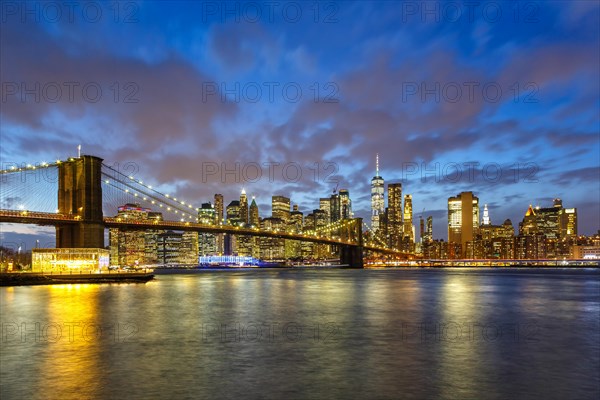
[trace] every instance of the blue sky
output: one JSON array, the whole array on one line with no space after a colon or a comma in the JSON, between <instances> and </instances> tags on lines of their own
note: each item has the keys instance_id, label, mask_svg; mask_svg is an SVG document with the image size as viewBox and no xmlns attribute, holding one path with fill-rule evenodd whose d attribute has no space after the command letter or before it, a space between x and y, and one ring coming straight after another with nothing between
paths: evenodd
<instances>
[{"instance_id":1,"label":"blue sky","mask_svg":"<svg viewBox=\"0 0 600 400\"><path fill-rule=\"evenodd\" d=\"M263 216L270 213L270 195L287 194L305 213L318 207L318 198L328 196L336 185L350 190L356 215L369 218L369 182L374 173L375 153L380 153L382 175L388 183L402 181L405 193L412 193L416 226L420 215L434 215L434 238L446 238L446 199L464 190L472 190L489 208L494 224L510 218L517 226L529 204L550 206L552 198L561 197L565 206L578 208L580 233L593 234L600 228L600 105L599 5L598 1L464 2L369 1L365 2L139 2L3 2L0 59L2 91L0 118L1 163L39 162L76 155L76 146L81 143L84 153L98 155L111 164L136 163L139 178L198 205L223 192L227 202L239 196L242 187L257 198ZM2 241L30 240L45 229L2 225ZM240 165L239 176L206 173L213 164L231 170ZM267 163L278 163L271 182ZM255 178L255 165L262 167L262 179Z\"/></svg>"}]
</instances>

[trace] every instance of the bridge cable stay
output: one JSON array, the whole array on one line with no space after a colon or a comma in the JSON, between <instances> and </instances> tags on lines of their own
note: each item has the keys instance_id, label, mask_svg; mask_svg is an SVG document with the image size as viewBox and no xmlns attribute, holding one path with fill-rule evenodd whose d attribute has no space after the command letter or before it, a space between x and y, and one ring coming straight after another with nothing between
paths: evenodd
<instances>
[{"instance_id":1,"label":"bridge cable stay","mask_svg":"<svg viewBox=\"0 0 600 400\"><path fill-rule=\"evenodd\" d=\"M103 207L105 216L113 216L117 214L118 207L130 203L136 204L143 208L148 209L154 212L159 212L163 214L163 220L194 222L197 220L197 209L192 205L176 198L162 193L141 181L128 176L103 163L102 168L103 200Z\"/></svg>"},{"instance_id":2,"label":"bridge cable stay","mask_svg":"<svg viewBox=\"0 0 600 400\"><path fill-rule=\"evenodd\" d=\"M55 163L53 164L43 163L45 166L27 164L22 167L12 166L10 168L0 171L0 209L53 213L57 213L58 201L57 191L58 187L58 169Z\"/></svg>"},{"instance_id":3,"label":"bridge cable stay","mask_svg":"<svg viewBox=\"0 0 600 400\"><path fill-rule=\"evenodd\" d=\"M371 233L370 237L374 239L385 248L389 248L388 247L387 243L384 242L379 235L377 235L367 223L363 221L363 226L367 228L367 230Z\"/></svg>"},{"instance_id":4,"label":"bridge cable stay","mask_svg":"<svg viewBox=\"0 0 600 400\"><path fill-rule=\"evenodd\" d=\"M333 222L329 224L315 228L315 229L304 231L305 234L311 235L321 233L327 233L336 232L353 224L355 220L349 219L344 219L346 220L341 220Z\"/></svg>"}]
</instances>

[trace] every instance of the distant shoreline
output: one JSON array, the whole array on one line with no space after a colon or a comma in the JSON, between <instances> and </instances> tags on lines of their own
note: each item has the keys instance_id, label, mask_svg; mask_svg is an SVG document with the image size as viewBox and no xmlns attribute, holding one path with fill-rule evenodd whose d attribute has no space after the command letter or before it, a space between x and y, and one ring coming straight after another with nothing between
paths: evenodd
<instances>
[{"instance_id":1,"label":"distant shoreline","mask_svg":"<svg viewBox=\"0 0 600 400\"><path fill-rule=\"evenodd\" d=\"M0 287L49 285L64 284L82 284L131 283L145 283L156 279L156 275L198 274L202 273L223 272L290 271L301 271L306 270L310 271L325 270L358 270L354 268L349 268L339 265L333 266L305 266L283 267L211 267L193 268L179 267L157 268L150 273L132 272L125 273L81 274L48 274L25 272L0 273ZM517 271L528 272L555 272L562 271L585 272L595 274L600 274L600 266L563 266L557 267L539 266L535 267L529 266L518 266L434 266L418 267L402 266L366 267L362 270L387 271L402 270L406 271L461 270L470 270L474 272L488 272L492 271L513 272Z\"/></svg>"}]
</instances>

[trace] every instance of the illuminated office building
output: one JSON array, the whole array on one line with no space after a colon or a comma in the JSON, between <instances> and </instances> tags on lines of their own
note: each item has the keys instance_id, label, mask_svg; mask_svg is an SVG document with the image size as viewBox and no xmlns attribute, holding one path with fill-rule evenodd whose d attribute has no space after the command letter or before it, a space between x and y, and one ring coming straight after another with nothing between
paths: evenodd
<instances>
[{"instance_id":1,"label":"illuminated office building","mask_svg":"<svg viewBox=\"0 0 600 400\"><path fill-rule=\"evenodd\" d=\"M349 219L353 217L351 201L348 189L342 189L339 191L340 207L340 219Z\"/></svg>"},{"instance_id":2,"label":"illuminated office building","mask_svg":"<svg viewBox=\"0 0 600 400\"><path fill-rule=\"evenodd\" d=\"M279 218L285 225L289 221L290 215L290 198L283 196L272 196L272 218Z\"/></svg>"},{"instance_id":3,"label":"illuminated office building","mask_svg":"<svg viewBox=\"0 0 600 400\"><path fill-rule=\"evenodd\" d=\"M209 202L207 203L202 203L201 207L198 210L198 222L202 224L211 225L215 225L216 213L214 206Z\"/></svg>"},{"instance_id":4,"label":"illuminated office building","mask_svg":"<svg viewBox=\"0 0 600 400\"><path fill-rule=\"evenodd\" d=\"M376 172L375 176L371 179L371 227L373 232L377 233L381 228L381 218L385 211L384 188L384 180L379 174L379 158L377 153L376 158Z\"/></svg>"},{"instance_id":5,"label":"illuminated office building","mask_svg":"<svg viewBox=\"0 0 600 400\"><path fill-rule=\"evenodd\" d=\"M482 225L490 225L491 223L489 216L489 212L487 206L487 204L484 204L484 210L482 220Z\"/></svg>"},{"instance_id":6,"label":"illuminated office building","mask_svg":"<svg viewBox=\"0 0 600 400\"><path fill-rule=\"evenodd\" d=\"M235 242L236 246L235 250L232 254L239 256L252 256L252 252L253 238L247 235L235 235ZM243 188L240 195L239 206L239 226L243 227L248 225L249 221L249 214L248 199L246 193Z\"/></svg>"},{"instance_id":7,"label":"illuminated office building","mask_svg":"<svg viewBox=\"0 0 600 400\"><path fill-rule=\"evenodd\" d=\"M341 212L340 195L337 193L333 193L330 198L330 222L335 222L341 219Z\"/></svg>"},{"instance_id":8,"label":"illuminated office building","mask_svg":"<svg viewBox=\"0 0 600 400\"><path fill-rule=\"evenodd\" d=\"M155 257L151 254L146 255L146 232L135 230L122 230L118 228L109 228L110 261L111 265L128 266L139 266L147 264L147 258L150 258L153 262ZM119 207L116 217L127 221L144 221L149 219L150 209L141 207L137 204L129 203ZM152 236L148 235L151 241Z\"/></svg>"},{"instance_id":9,"label":"illuminated office building","mask_svg":"<svg viewBox=\"0 0 600 400\"><path fill-rule=\"evenodd\" d=\"M460 244L462 250L463 256L466 252L466 243L474 240L479 230L479 205L478 198L471 192L463 192L455 197L448 198L448 242L453 243Z\"/></svg>"},{"instance_id":10,"label":"illuminated office building","mask_svg":"<svg viewBox=\"0 0 600 400\"><path fill-rule=\"evenodd\" d=\"M287 226L287 232L292 233L298 234L302 232L303 228L303 213L298 210L298 206L294 204L294 211L291 212L289 220ZM285 256L289 259L298 258L302 256L301 241L296 240L292 240L286 239L284 243L285 249Z\"/></svg>"},{"instance_id":11,"label":"illuminated office building","mask_svg":"<svg viewBox=\"0 0 600 400\"><path fill-rule=\"evenodd\" d=\"M320 198L319 201L319 209L325 212L327 220L330 221L331 219L331 199L329 198Z\"/></svg>"},{"instance_id":12,"label":"illuminated office building","mask_svg":"<svg viewBox=\"0 0 600 400\"><path fill-rule=\"evenodd\" d=\"M240 202L236 200L232 200L226 208L226 215L227 225L239 226L241 225L240 212ZM238 250L237 237L232 234L225 234L224 241L224 255L238 255Z\"/></svg>"},{"instance_id":13,"label":"illuminated office building","mask_svg":"<svg viewBox=\"0 0 600 400\"><path fill-rule=\"evenodd\" d=\"M426 221L426 225L425 232L423 238L423 242L429 242L433 241L433 220L432 216L428 216Z\"/></svg>"},{"instance_id":14,"label":"illuminated office building","mask_svg":"<svg viewBox=\"0 0 600 400\"><path fill-rule=\"evenodd\" d=\"M299 212L297 205L294 205L294 209L295 210L290 213L290 218L288 222L288 227L287 231L293 233L298 233L302 232L303 222L303 214L300 210Z\"/></svg>"},{"instance_id":15,"label":"illuminated office building","mask_svg":"<svg viewBox=\"0 0 600 400\"><path fill-rule=\"evenodd\" d=\"M559 221L560 237L563 238L577 237L578 233L577 224L577 208L567 208L561 210L560 219Z\"/></svg>"},{"instance_id":16,"label":"illuminated office building","mask_svg":"<svg viewBox=\"0 0 600 400\"><path fill-rule=\"evenodd\" d=\"M249 225L253 227L259 227L260 225L259 209L255 201L255 199L253 196L249 209Z\"/></svg>"},{"instance_id":17,"label":"illuminated office building","mask_svg":"<svg viewBox=\"0 0 600 400\"><path fill-rule=\"evenodd\" d=\"M200 232L198 238L198 252L200 256L214 255L218 254L216 240L217 242L217 235L212 233ZM216 212L214 206L209 202L207 203L203 203L198 211L198 223L209 225L214 225L216 220Z\"/></svg>"},{"instance_id":18,"label":"illuminated office building","mask_svg":"<svg viewBox=\"0 0 600 400\"><path fill-rule=\"evenodd\" d=\"M260 259L268 261L279 261L285 259L285 244L284 239L271 237L262 237L259 244L260 252ZM285 231L285 224L283 220L275 217L263 218L261 222L261 229L272 231Z\"/></svg>"},{"instance_id":19,"label":"illuminated office building","mask_svg":"<svg viewBox=\"0 0 600 400\"><path fill-rule=\"evenodd\" d=\"M314 257L317 259L323 259L332 258L332 246L327 244L315 244L314 249ZM314 220L315 229L322 229L330 223L325 212L319 209L313 210Z\"/></svg>"},{"instance_id":20,"label":"illuminated office building","mask_svg":"<svg viewBox=\"0 0 600 400\"><path fill-rule=\"evenodd\" d=\"M404 206L403 219L404 217L403 226L403 236L409 240L409 242L414 243L414 231L413 218L412 199L412 195L406 194L404 197Z\"/></svg>"},{"instance_id":21,"label":"illuminated office building","mask_svg":"<svg viewBox=\"0 0 600 400\"><path fill-rule=\"evenodd\" d=\"M174 265L180 263L180 252L182 237L182 233L174 232L169 230L158 235L158 263L162 265ZM196 262L197 264L197 257Z\"/></svg>"},{"instance_id":22,"label":"illuminated office building","mask_svg":"<svg viewBox=\"0 0 600 400\"><path fill-rule=\"evenodd\" d=\"M239 202L239 210L240 220L241 224L246 225L247 225L249 221L248 208L248 201L246 193L244 189L242 189Z\"/></svg>"},{"instance_id":23,"label":"illuminated office building","mask_svg":"<svg viewBox=\"0 0 600 400\"><path fill-rule=\"evenodd\" d=\"M240 226L241 222L240 213L240 202L236 200L232 200L226 208L226 216L227 224L229 225Z\"/></svg>"},{"instance_id":24,"label":"illuminated office building","mask_svg":"<svg viewBox=\"0 0 600 400\"><path fill-rule=\"evenodd\" d=\"M224 200L222 194L215 194L214 199L215 219L215 223L218 225L224 224ZM218 255L224 255L224 240L225 234L215 234L216 246L216 251Z\"/></svg>"},{"instance_id":25,"label":"illuminated office building","mask_svg":"<svg viewBox=\"0 0 600 400\"><path fill-rule=\"evenodd\" d=\"M542 208L529 206L522 221L519 225L519 235L535 235L540 234L549 239L563 239L577 236L577 210L574 208L563 208L561 199L554 199L553 207Z\"/></svg>"},{"instance_id":26,"label":"illuminated office building","mask_svg":"<svg viewBox=\"0 0 600 400\"><path fill-rule=\"evenodd\" d=\"M179 264L192 265L198 265L199 245L199 233L197 232L184 231L181 236L181 241L179 247L179 256L178 260Z\"/></svg>"},{"instance_id":27,"label":"illuminated office building","mask_svg":"<svg viewBox=\"0 0 600 400\"><path fill-rule=\"evenodd\" d=\"M479 228L479 233L482 240L491 240L501 238L510 238L514 237L514 228L510 219L506 219L502 225L498 225L488 224L486 225L482 224Z\"/></svg>"},{"instance_id":28,"label":"illuminated office building","mask_svg":"<svg viewBox=\"0 0 600 400\"><path fill-rule=\"evenodd\" d=\"M221 194L215 194L214 198L215 202L214 204L215 216L215 221L217 225L223 224L224 222L224 204L223 195Z\"/></svg>"},{"instance_id":29,"label":"illuminated office building","mask_svg":"<svg viewBox=\"0 0 600 400\"><path fill-rule=\"evenodd\" d=\"M402 183L393 183L388 185L388 197L387 220L387 230L389 239L389 243L392 248L400 248L403 233L402 206Z\"/></svg>"}]
</instances>

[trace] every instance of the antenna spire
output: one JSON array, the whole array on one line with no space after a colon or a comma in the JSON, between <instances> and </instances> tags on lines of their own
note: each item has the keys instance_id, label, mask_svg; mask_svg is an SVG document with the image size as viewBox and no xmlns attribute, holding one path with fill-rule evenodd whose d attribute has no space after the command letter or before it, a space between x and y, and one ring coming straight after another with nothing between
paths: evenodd
<instances>
[{"instance_id":1,"label":"antenna spire","mask_svg":"<svg viewBox=\"0 0 600 400\"><path fill-rule=\"evenodd\" d=\"M379 156L377 152L376 155L376 176L379 176Z\"/></svg>"}]
</instances>

